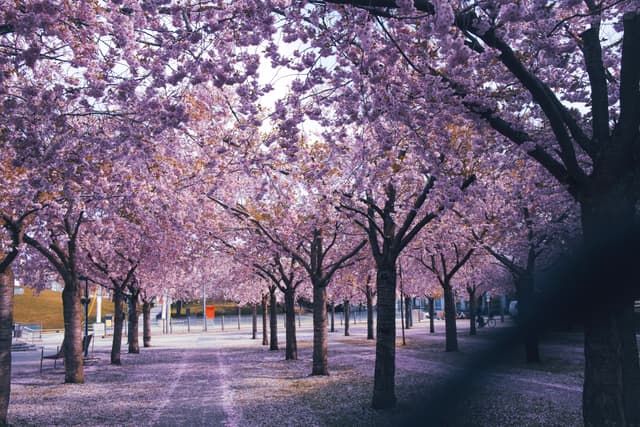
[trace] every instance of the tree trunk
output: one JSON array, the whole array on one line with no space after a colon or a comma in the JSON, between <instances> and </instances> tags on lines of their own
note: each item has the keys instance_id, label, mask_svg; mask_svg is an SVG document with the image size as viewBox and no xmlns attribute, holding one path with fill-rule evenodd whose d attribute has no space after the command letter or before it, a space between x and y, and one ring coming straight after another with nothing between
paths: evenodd
<instances>
[{"instance_id":1,"label":"tree trunk","mask_svg":"<svg viewBox=\"0 0 640 427\"><path fill-rule=\"evenodd\" d=\"M267 323L267 306L268 294L264 294L261 301L262 315L262 327L263 331L262 336L262 345L268 345L269 343Z\"/></svg>"},{"instance_id":2,"label":"tree trunk","mask_svg":"<svg viewBox=\"0 0 640 427\"><path fill-rule=\"evenodd\" d=\"M366 291L367 315L367 340L374 340L373 315L373 293L371 287L367 284Z\"/></svg>"},{"instance_id":3,"label":"tree trunk","mask_svg":"<svg viewBox=\"0 0 640 427\"><path fill-rule=\"evenodd\" d=\"M633 315L633 300L638 297L634 263L637 262L638 242L629 238L638 238L633 234L634 208L632 201L625 200L629 192L620 184L605 186L609 191L602 190L603 196L581 203L584 242L587 249L587 294L591 296L587 304L588 311L585 316L585 367L583 397L583 411L584 423L587 427L605 425L640 426L640 367ZM609 286L603 299L600 285L607 282Z\"/></svg>"},{"instance_id":4,"label":"tree trunk","mask_svg":"<svg viewBox=\"0 0 640 427\"><path fill-rule=\"evenodd\" d=\"M13 309L14 287L14 276L11 267L7 267L4 272L0 272L0 426L7 426L7 417L10 398L11 386L11 350L13 330Z\"/></svg>"},{"instance_id":5,"label":"tree trunk","mask_svg":"<svg viewBox=\"0 0 640 427\"><path fill-rule=\"evenodd\" d=\"M257 304L253 302L252 307L252 339L256 339L257 335Z\"/></svg>"},{"instance_id":6,"label":"tree trunk","mask_svg":"<svg viewBox=\"0 0 640 427\"><path fill-rule=\"evenodd\" d=\"M176 312L176 316L181 316L182 309L183 303L181 300L179 300L175 302Z\"/></svg>"},{"instance_id":7,"label":"tree trunk","mask_svg":"<svg viewBox=\"0 0 640 427\"><path fill-rule=\"evenodd\" d=\"M129 310L128 317L128 353L139 354L140 351L139 346L139 323L138 319L139 317L137 308L138 298L137 292L130 296Z\"/></svg>"},{"instance_id":8,"label":"tree trunk","mask_svg":"<svg viewBox=\"0 0 640 427\"><path fill-rule=\"evenodd\" d=\"M470 331L470 335L477 335L476 324L476 309L477 311L476 303L476 299L475 297L476 291L475 287L474 289L467 287L469 298L470 312L469 310Z\"/></svg>"},{"instance_id":9,"label":"tree trunk","mask_svg":"<svg viewBox=\"0 0 640 427\"><path fill-rule=\"evenodd\" d=\"M64 351L65 377L65 383L84 383L83 357L82 346L82 328L81 315L82 311L81 296L81 288L76 277L71 273L64 279L65 285L62 294L63 305L64 331L63 347Z\"/></svg>"},{"instance_id":10,"label":"tree trunk","mask_svg":"<svg viewBox=\"0 0 640 427\"><path fill-rule=\"evenodd\" d=\"M430 326L430 333L433 334L435 333L434 318L435 314L434 299L433 297L427 297L428 301L429 318L430 318L429 324Z\"/></svg>"},{"instance_id":11,"label":"tree trunk","mask_svg":"<svg viewBox=\"0 0 640 427\"><path fill-rule=\"evenodd\" d=\"M412 327L412 305L411 303L412 301L410 296L405 296L404 300L405 308L405 329L408 329Z\"/></svg>"},{"instance_id":12,"label":"tree trunk","mask_svg":"<svg viewBox=\"0 0 640 427\"><path fill-rule=\"evenodd\" d=\"M123 303L124 297L122 289L116 287L114 290L114 329L111 353L111 364L117 365L121 364L120 354L122 337L123 319L124 318Z\"/></svg>"},{"instance_id":13,"label":"tree trunk","mask_svg":"<svg viewBox=\"0 0 640 427\"><path fill-rule=\"evenodd\" d=\"M286 360L297 360L297 346L296 335L295 312L295 291L292 289L285 291L286 325Z\"/></svg>"},{"instance_id":14,"label":"tree trunk","mask_svg":"<svg viewBox=\"0 0 640 427\"><path fill-rule=\"evenodd\" d=\"M443 291L445 302L445 330L446 340L445 349L447 352L458 351L456 320L455 298L452 286L446 282L443 286Z\"/></svg>"},{"instance_id":15,"label":"tree trunk","mask_svg":"<svg viewBox=\"0 0 640 427\"><path fill-rule=\"evenodd\" d=\"M151 302L144 301L142 309L143 313L143 346L146 348L151 346Z\"/></svg>"},{"instance_id":16,"label":"tree trunk","mask_svg":"<svg viewBox=\"0 0 640 427\"><path fill-rule=\"evenodd\" d=\"M396 403L395 388L395 359L396 337L395 299L396 287L396 279L395 262L388 265L379 265L377 269L377 276L376 281L378 302L376 336L376 356L374 374L374 388L372 404L374 409L381 409L394 407Z\"/></svg>"},{"instance_id":17,"label":"tree trunk","mask_svg":"<svg viewBox=\"0 0 640 427\"><path fill-rule=\"evenodd\" d=\"M335 306L334 302L331 302L330 305L330 332L335 332Z\"/></svg>"},{"instance_id":18,"label":"tree trunk","mask_svg":"<svg viewBox=\"0 0 640 427\"><path fill-rule=\"evenodd\" d=\"M583 396L583 414L585 421L585 425L591 426L608 425L616 425L635 426L639 425L634 419L635 413L638 409L640 393L638 389L638 377L634 378L638 366L633 366L634 352L637 360L638 349L634 338L625 348L624 335L629 332L625 330L628 324L627 320L633 316L633 309L630 305L616 311L609 309L597 309L591 308L591 315L586 316L585 333L585 376Z\"/></svg>"},{"instance_id":19,"label":"tree trunk","mask_svg":"<svg viewBox=\"0 0 640 427\"><path fill-rule=\"evenodd\" d=\"M313 350L312 375L328 375L328 357L327 353L328 349L327 314L327 302L326 287L313 283Z\"/></svg>"},{"instance_id":20,"label":"tree trunk","mask_svg":"<svg viewBox=\"0 0 640 427\"><path fill-rule=\"evenodd\" d=\"M518 311L518 322L524 341L526 363L536 363L540 362L538 329L538 325L540 320L534 308L537 306L535 302L534 280L533 273L529 273L523 275L517 279Z\"/></svg>"},{"instance_id":21,"label":"tree trunk","mask_svg":"<svg viewBox=\"0 0 640 427\"><path fill-rule=\"evenodd\" d=\"M346 336L350 336L349 330L350 318L350 301L345 299L343 304L344 316L344 335Z\"/></svg>"},{"instance_id":22,"label":"tree trunk","mask_svg":"<svg viewBox=\"0 0 640 427\"><path fill-rule=\"evenodd\" d=\"M270 313L270 346L269 350L278 350L277 322L276 297L275 291L275 287L270 290L270 305L269 309Z\"/></svg>"}]
</instances>

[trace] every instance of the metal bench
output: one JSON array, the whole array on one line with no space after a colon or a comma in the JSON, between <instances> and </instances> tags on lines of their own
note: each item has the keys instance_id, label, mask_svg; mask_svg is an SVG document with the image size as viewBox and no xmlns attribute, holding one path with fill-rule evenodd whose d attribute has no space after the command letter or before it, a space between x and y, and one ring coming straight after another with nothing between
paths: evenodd
<instances>
[{"instance_id":1,"label":"metal bench","mask_svg":"<svg viewBox=\"0 0 640 427\"><path fill-rule=\"evenodd\" d=\"M40 371L42 374L43 366L43 359L50 359L54 360L54 370L57 366L57 359L64 359L64 346L57 346L56 353L48 355L44 355L44 347L42 347L41 352ZM91 343L94 336L93 333L83 337L82 346L82 354L84 355L87 351Z\"/></svg>"}]
</instances>

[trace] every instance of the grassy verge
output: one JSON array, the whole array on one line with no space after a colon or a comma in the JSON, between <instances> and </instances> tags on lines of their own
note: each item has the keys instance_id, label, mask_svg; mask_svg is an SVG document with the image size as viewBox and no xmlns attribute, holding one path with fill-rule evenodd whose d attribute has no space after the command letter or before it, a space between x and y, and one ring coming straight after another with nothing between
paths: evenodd
<instances>
[{"instance_id":1,"label":"grassy verge","mask_svg":"<svg viewBox=\"0 0 640 427\"><path fill-rule=\"evenodd\" d=\"M42 324L43 329L59 329L64 327L62 301L62 296L60 292L48 290L44 290L39 293L24 287L24 295L15 295L14 300L14 322L29 324ZM113 303L106 298L102 298L102 315L113 313ZM89 318L90 323L95 321L96 311L96 305L94 300L90 305Z\"/></svg>"}]
</instances>

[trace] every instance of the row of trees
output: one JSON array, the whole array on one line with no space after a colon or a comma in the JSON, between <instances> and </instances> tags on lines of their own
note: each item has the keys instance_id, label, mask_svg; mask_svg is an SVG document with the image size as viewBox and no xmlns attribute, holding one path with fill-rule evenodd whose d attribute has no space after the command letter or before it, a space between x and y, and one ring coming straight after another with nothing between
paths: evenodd
<instances>
[{"instance_id":1,"label":"row of trees","mask_svg":"<svg viewBox=\"0 0 640 427\"><path fill-rule=\"evenodd\" d=\"M501 266L513 276L525 319L531 314L536 272L551 263L558 250L574 245L587 261L573 290L594 313L585 324L584 424L639 424L640 369L631 312L639 291L631 274L636 244L637 154L640 103L638 51L640 12L633 1L500 2L386 1L259 2L248 0L225 5L121 2L73 5L49 1L3 4L0 26L1 162L2 167L3 283L10 283L11 268L27 283L41 287L52 271L64 281L66 382L82 382L79 275L87 275L118 293L134 283L147 298L162 293L187 296L209 285L237 300L261 300L266 289L280 287L289 302L302 282L310 284L314 302L313 374L326 374L326 301L331 282L347 282L351 274L362 287L375 280L378 313L373 407L394 406L395 311L399 259L406 279L413 263L434 275L450 309L454 285L472 292ZM287 69L286 88L264 78L270 67ZM535 329L525 330L528 360L537 360ZM606 303L591 304L602 282L609 283Z\"/></svg>"}]
</instances>

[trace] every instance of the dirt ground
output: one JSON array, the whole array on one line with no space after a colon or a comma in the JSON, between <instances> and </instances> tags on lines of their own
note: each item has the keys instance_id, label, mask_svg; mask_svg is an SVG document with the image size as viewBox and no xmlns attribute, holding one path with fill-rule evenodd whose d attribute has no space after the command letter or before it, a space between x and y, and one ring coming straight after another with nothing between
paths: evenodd
<instances>
[{"instance_id":1,"label":"dirt ground","mask_svg":"<svg viewBox=\"0 0 640 427\"><path fill-rule=\"evenodd\" d=\"M351 326L351 336L345 338L341 329L329 334L329 376L311 376L311 322L306 318L298 332L299 360L284 361L284 330L279 335L280 351L270 351L257 340L251 340L249 329L185 333L162 335L160 331L153 337L153 346L136 355L122 354L122 366L109 365L110 339L98 337L86 367L86 383L78 385L63 384L64 374L61 365L54 369L52 360L46 360L40 374L40 351L14 353L9 423L16 426L290 426L385 426L410 425L459 426L580 426L583 365L582 338L580 332L554 332L544 337L541 346L542 364L525 365L522 349L511 340L513 325L507 321L495 328L480 329L477 337L468 336L468 321L459 321L459 352L444 352L444 323L438 320L436 334L429 335L426 322L416 323L406 333L406 346L399 337L396 352L396 392L399 404L392 410L377 411L370 408L373 385L375 342L367 340L363 322ZM43 344L52 353L59 337L48 337Z\"/></svg>"}]
</instances>

